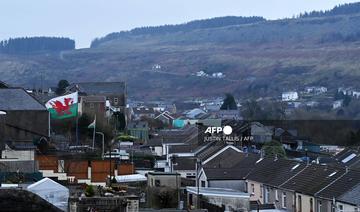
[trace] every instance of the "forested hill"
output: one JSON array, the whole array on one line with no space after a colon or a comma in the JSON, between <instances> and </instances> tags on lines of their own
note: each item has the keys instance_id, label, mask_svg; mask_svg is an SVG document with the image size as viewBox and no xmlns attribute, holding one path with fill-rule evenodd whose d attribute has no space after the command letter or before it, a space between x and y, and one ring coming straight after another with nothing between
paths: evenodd
<instances>
[{"instance_id":1,"label":"forested hill","mask_svg":"<svg viewBox=\"0 0 360 212\"><path fill-rule=\"evenodd\" d=\"M0 42L0 53L11 54L25 54L37 52L52 51L72 50L75 49L75 41L68 38L48 37L25 37L23 38L12 38Z\"/></svg>"},{"instance_id":2,"label":"forested hill","mask_svg":"<svg viewBox=\"0 0 360 212\"><path fill-rule=\"evenodd\" d=\"M350 4L345 4L334 7L332 10L322 11L318 11L306 12L300 15L301 18L312 17L324 17L340 15L346 15L355 14L360 12L360 3L348 3Z\"/></svg>"},{"instance_id":3,"label":"forested hill","mask_svg":"<svg viewBox=\"0 0 360 212\"><path fill-rule=\"evenodd\" d=\"M228 16L226 17L221 17L208 19L204 20L200 20L192 21L187 23L175 25L154 26L148 27L141 27L128 31L124 31L111 33L102 38L97 38L91 43L91 47L96 47L100 44L105 42L119 38L128 36L141 35L153 35L170 33L181 32L181 31L186 32L199 29L208 29L228 26L235 25L240 25L244 24L255 23L265 21L264 17L242 17Z\"/></svg>"},{"instance_id":4,"label":"forested hill","mask_svg":"<svg viewBox=\"0 0 360 212\"><path fill-rule=\"evenodd\" d=\"M193 21L185 24L135 28L134 30L111 33L102 38L97 38L92 42L91 47L97 47L115 40L128 42L132 39L137 41L148 40L152 37L156 39L160 38L162 42L187 44L191 43L208 42L229 43L238 42L243 43L256 44L280 42L291 42L295 43L307 41L314 43L343 42L355 41L360 40L360 31L358 25L360 18L360 3L354 3L337 6L330 10L307 12L300 14L295 18L276 20L267 20L261 17L235 17L233 16ZM339 31L340 27L343 30Z\"/></svg>"},{"instance_id":5,"label":"forested hill","mask_svg":"<svg viewBox=\"0 0 360 212\"><path fill-rule=\"evenodd\" d=\"M360 3L337 6L332 10L315 13L311 12L292 18L276 20L266 20L260 17L227 17L191 22L179 25L137 28L127 32L112 33L95 41L91 48L51 53L29 54L25 57L15 54L0 54L1 80L9 84L31 88L41 85L53 86L62 78L72 82L97 81L127 81L129 96L141 99L202 97L203 96L221 96L225 93L231 93L239 97L275 97L284 91L301 90L306 86L326 86L330 93L341 87L359 87L360 75ZM14 48L10 52L28 52L46 49L62 50L73 47L72 41L68 41L69 47L60 46L55 48L44 47L40 44L30 48L21 42L9 42L5 46ZM200 71L206 72L209 76L213 73L221 72L225 78L220 78L197 76Z\"/></svg>"}]
</instances>

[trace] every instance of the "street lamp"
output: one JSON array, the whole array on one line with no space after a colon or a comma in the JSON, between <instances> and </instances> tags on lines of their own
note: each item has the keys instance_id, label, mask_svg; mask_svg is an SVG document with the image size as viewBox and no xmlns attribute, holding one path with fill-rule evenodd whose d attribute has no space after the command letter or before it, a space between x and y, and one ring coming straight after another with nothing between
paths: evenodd
<instances>
[{"instance_id":1,"label":"street lamp","mask_svg":"<svg viewBox=\"0 0 360 212\"><path fill-rule=\"evenodd\" d=\"M98 134L102 136L102 159L104 159L104 142L105 138L104 133L100 132L96 132L96 134Z\"/></svg>"},{"instance_id":2,"label":"street lamp","mask_svg":"<svg viewBox=\"0 0 360 212\"><path fill-rule=\"evenodd\" d=\"M197 207L195 208L200 209L200 184L199 186L200 180L200 172L202 164L201 159L197 158L196 161L196 177L197 193Z\"/></svg>"}]
</instances>

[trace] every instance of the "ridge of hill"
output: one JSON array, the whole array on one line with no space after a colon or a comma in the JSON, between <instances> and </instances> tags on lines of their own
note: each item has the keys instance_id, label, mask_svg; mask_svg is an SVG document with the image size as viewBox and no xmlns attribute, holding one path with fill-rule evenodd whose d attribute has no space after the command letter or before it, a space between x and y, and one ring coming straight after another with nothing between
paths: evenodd
<instances>
[{"instance_id":1,"label":"ridge of hill","mask_svg":"<svg viewBox=\"0 0 360 212\"><path fill-rule=\"evenodd\" d=\"M257 97L276 96L283 91L300 89L309 85L322 85L334 90L341 86L357 86L360 79L360 62L358 58L360 54L360 4L356 3L337 7L332 10L310 15L301 14L298 18L275 20L265 20L259 17L243 18L210 19L202 23L213 23L208 26L200 24L188 24L153 28L141 28L128 32L121 32L115 36L107 36L91 48L33 55L14 55L0 54L1 80L12 84L34 88L53 86L62 78L73 82L82 81L127 81L130 96L137 98L183 98L197 96L221 96L228 91L238 97ZM199 70L211 74L220 71L226 78L199 77L195 75ZM232 19L234 24L229 21L218 21Z\"/></svg>"}]
</instances>

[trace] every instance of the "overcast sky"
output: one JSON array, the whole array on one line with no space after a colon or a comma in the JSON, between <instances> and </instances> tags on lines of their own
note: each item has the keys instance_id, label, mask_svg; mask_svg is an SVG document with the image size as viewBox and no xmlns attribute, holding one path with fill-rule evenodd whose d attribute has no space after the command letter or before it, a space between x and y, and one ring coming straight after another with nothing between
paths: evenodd
<instances>
[{"instance_id":1,"label":"overcast sky","mask_svg":"<svg viewBox=\"0 0 360 212\"><path fill-rule=\"evenodd\" d=\"M240 16L262 16L268 19L276 19L286 17L290 17L301 12L324 9L330 9L339 4L357 1L345 0L2 0L0 8L0 40L7 39L11 37L38 36L62 36L69 37L76 40L77 48L88 47L91 41L96 37L100 37L112 32L131 29L135 27L144 26L183 23L192 20L231 15Z\"/></svg>"}]
</instances>

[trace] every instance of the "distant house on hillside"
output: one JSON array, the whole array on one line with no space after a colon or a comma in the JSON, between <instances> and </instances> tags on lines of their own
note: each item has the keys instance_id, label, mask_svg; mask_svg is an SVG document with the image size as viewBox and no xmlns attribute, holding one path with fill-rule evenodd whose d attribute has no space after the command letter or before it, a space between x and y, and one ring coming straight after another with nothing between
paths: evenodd
<instances>
[{"instance_id":1,"label":"distant house on hillside","mask_svg":"<svg viewBox=\"0 0 360 212\"><path fill-rule=\"evenodd\" d=\"M310 86L305 88L305 93L310 94L318 95L319 94L325 93L329 90L325 87L321 86Z\"/></svg>"},{"instance_id":2,"label":"distant house on hillside","mask_svg":"<svg viewBox=\"0 0 360 212\"><path fill-rule=\"evenodd\" d=\"M352 96L356 98L360 98L360 91L353 91L352 94Z\"/></svg>"},{"instance_id":3,"label":"distant house on hillside","mask_svg":"<svg viewBox=\"0 0 360 212\"><path fill-rule=\"evenodd\" d=\"M3 88L8 88L11 87L4 82L0 81L0 89Z\"/></svg>"},{"instance_id":4,"label":"distant house on hillside","mask_svg":"<svg viewBox=\"0 0 360 212\"><path fill-rule=\"evenodd\" d=\"M343 100L337 100L335 101L334 101L332 105L332 109L334 109L334 110L339 108L343 106Z\"/></svg>"},{"instance_id":5,"label":"distant house on hillside","mask_svg":"<svg viewBox=\"0 0 360 212\"><path fill-rule=\"evenodd\" d=\"M299 99L299 97L298 92L292 91L288 91L290 92L286 92L282 93L282 101L294 101L298 99Z\"/></svg>"}]
</instances>

